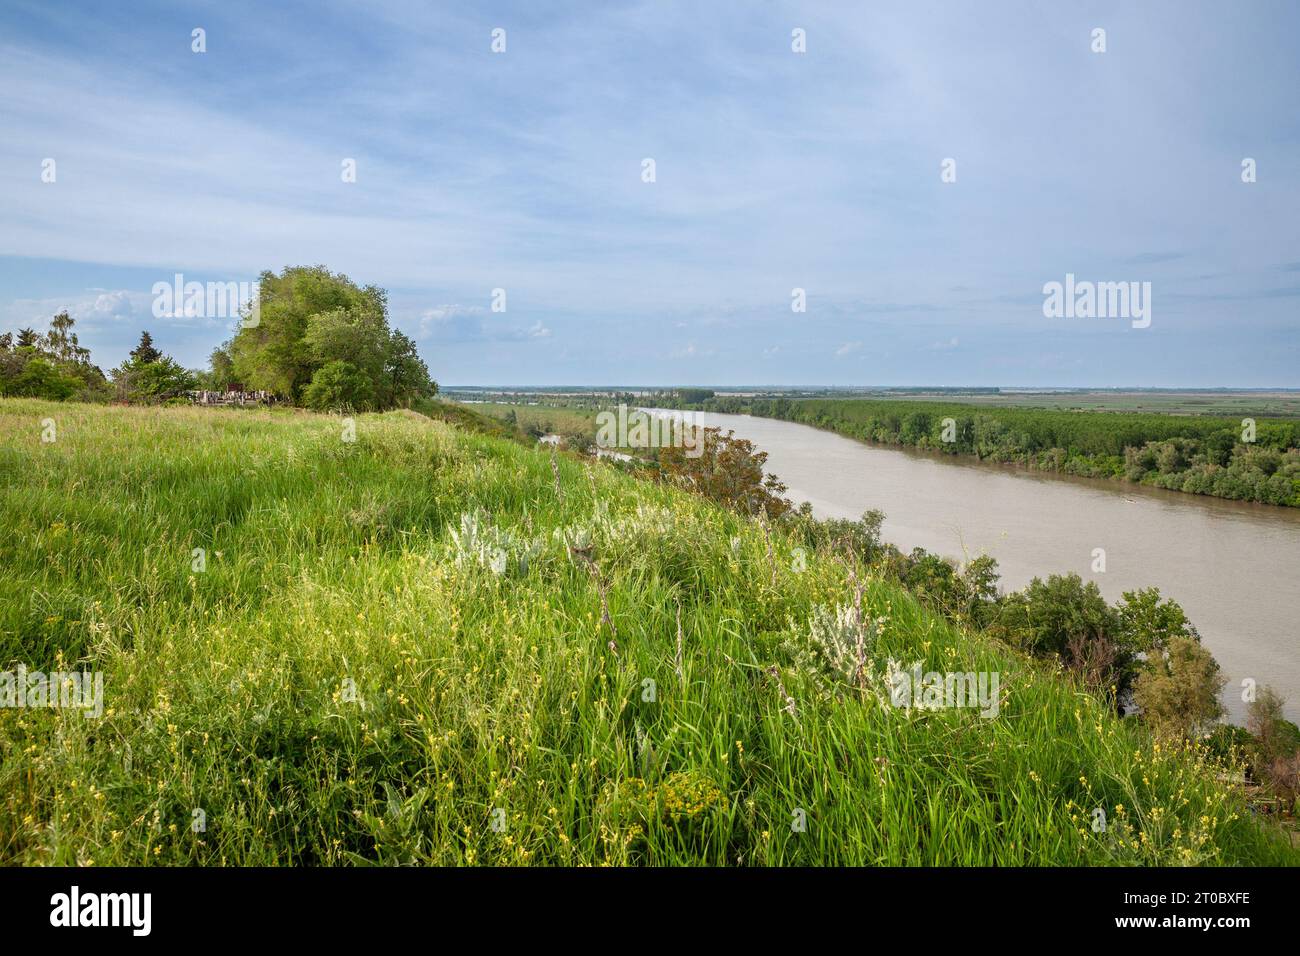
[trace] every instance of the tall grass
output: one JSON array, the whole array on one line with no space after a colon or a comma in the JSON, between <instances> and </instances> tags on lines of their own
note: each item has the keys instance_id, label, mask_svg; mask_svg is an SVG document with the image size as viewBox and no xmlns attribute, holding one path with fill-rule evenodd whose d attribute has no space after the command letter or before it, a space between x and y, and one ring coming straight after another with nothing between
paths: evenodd
<instances>
[{"instance_id":1,"label":"tall grass","mask_svg":"<svg viewBox=\"0 0 1300 956\"><path fill-rule=\"evenodd\" d=\"M108 408L4 400L0 405L0 668L103 670L107 709L100 720L63 710L0 709L0 860L29 864L1163 864L1296 863L1300 858L1279 835L1250 819L1241 799L1195 751L1162 751L1059 674L931 616L895 586L867 579L863 611L881 621L871 654L945 671L999 671L1003 702L995 719L960 709L905 712L805 664L812 617L854 599L845 566L813 554L801 562L783 539L695 497L562 457L558 491L548 455L404 412L357 417L355 442L343 441L340 419L287 412ZM44 418L56 420L57 441L40 442ZM1093 832L1095 809L1105 809L1107 829ZM194 571L194 548L203 548L207 570Z\"/></svg>"}]
</instances>

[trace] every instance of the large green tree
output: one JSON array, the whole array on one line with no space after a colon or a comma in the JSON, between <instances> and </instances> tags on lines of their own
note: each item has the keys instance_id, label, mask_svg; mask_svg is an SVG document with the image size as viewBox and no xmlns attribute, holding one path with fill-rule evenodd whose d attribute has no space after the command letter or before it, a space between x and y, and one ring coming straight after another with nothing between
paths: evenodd
<instances>
[{"instance_id":1,"label":"large green tree","mask_svg":"<svg viewBox=\"0 0 1300 956\"><path fill-rule=\"evenodd\" d=\"M345 394L365 401L366 405L385 409L433 394L437 389L410 338L388 326L386 291L374 286L360 287L342 274L334 274L322 266L286 268L278 275L266 271L261 277L257 321L246 320L234 338L220 350L223 375L227 373L246 388L269 390L296 403L304 403L314 377L331 368L311 395L313 404ZM368 379L369 388L358 387L356 372ZM214 353L213 375L219 371ZM343 369L335 363L344 363L351 368Z\"/></svg>"}]
</instances>

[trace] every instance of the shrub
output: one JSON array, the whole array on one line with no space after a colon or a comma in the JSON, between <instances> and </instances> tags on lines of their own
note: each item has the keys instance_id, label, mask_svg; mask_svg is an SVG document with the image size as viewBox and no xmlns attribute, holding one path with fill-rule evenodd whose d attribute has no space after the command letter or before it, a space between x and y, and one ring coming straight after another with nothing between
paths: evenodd
<instances>
[{"instance_id":1,"label":"shrub","mask_svg":"<svg viewBox=\"0 0 1300 956\"><path fill-rule=\"evenodd\" d=\"M1134 685L1134 698L1148 724L1161 736L1188 737L1217 720L1225 712L1218 696L1226 681L1212 655L1192 637L1178 636L1169 641L1167 648L1154 650L1148 658Z\"/></svg>"},{"instance_id":2,"label":"shrub","mask_svg":"<svg viewBox=\"0 0 1300 956\"><path fill-rule=\"evenodd\" d=\"M350 410L365 411L374 408L374 390L372 380L365 372L348 362L337 360L329 363L317 370L303 393L303 403L306 407L317 410Z\"/></svg>"},{"instance_id":3,"label":"shrub","mask_svg":"<svg viewBox=\"0 0 1300 956\"><path fill-rule=\"evenodd\" d=\"M724 435L718 428L703 428L695 437L701 444L696 455L684 447L672 446L659 449L660 472L669 480L723 504L743 514L764 514L770 518L779 517L790 509L791 503L782 496L787 487L774 476L763 474L768 453L757 451L751 441L738 438L730 430Z\"/></svg>"}]
</instances>

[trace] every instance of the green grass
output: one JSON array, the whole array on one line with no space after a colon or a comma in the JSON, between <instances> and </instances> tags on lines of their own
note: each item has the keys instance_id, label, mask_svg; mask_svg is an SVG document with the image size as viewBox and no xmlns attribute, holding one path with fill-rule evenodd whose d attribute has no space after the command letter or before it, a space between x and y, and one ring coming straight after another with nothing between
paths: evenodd
<instances>
[{"instance_id":1,"label":"green grass","mask_svg":"<svg viewBox=\"0 0 1300 956\"><path fill-rule=\"evenodd\" d=\"M852 600L844 566L811 554L803 572L780 533L768 544L760 527L675 490L561 456L559 496L548 454L408 413L358 416L355 442L342 442L340 419L289 412L106 408L24 401L0 401L0 667L102 669L108 710L100 720L61 710L0 709L0 861L27 864L991 864L1298 863L1284 837L1251 821L1239 793L1217 779L1196 752L1159 750L1058 673L931 616L896 586L868 580L863 603L883 624L873 653L942 670L998 670L1004 704L993 720L963 709L907 713L808 671L800 657L815 609ZM617 636L602 621L601 586L568 544L591 545ZM1104 807L1111 827L1100 835L1089 828L1093 808ZM56 420L57 441L41 443L41 419ZM206 549L207 571L192 571L192 549ZM207 815L204 832L190 831L195 809ZM806 830L791 830L796 809L806 813Z\"/></svg>"},{"instance_id":2,"label":"green grass","mask_svg":"<svg viewBox=\"0 0 1300 956\"><path fill-rule=\"evenodd\" d=\"M544 433L562 433L587 436L594 441L597 430L596 417L598 413L596 408L565 407L554 405L535 405L494 402L486 402L469 406L475 411L496 420L503 419L513 411L519 429L527 430L531 425L535 425Z\"/></svg>"},{"instance_id":3,"label":"green grass","mask_svg":"<svg viewBox=\"0 0 1300 956\"><path fill-rule=\"evenodd\" d=\"M503 421L504 415L493 415L483 414L484 406L468 406L455 402L438 399L420 399L416 405L416 410L427 417L452 425L462 430L501 437L522 440L523 434Z\"/></svg>"}]
</instances>

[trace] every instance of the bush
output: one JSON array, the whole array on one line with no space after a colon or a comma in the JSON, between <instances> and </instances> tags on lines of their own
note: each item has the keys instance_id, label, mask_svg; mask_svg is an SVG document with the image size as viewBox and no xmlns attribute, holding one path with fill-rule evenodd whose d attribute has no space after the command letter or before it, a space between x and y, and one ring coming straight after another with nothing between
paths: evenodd
<instances>
[{"instance_id":1,"label":"bush","mask_svg":"<svg viewBox=\"0 0 1300 956\"><path fill-rule=\"evenodd\" d=\"M1148 724L1161 736L1188 737L1220 718L1224 712L1218 696L1226 681L1212 655L1192 637L1179 636L1170 640L1167 649L1153 650L1135 683L1134 698Z\"/></svg>"},{"instance_id":2,"label":"bush","mask_svg":"<svg viewBox=\"0 0 1300 956\"><path fill-rule=\"evenodd\" d=\"M702 494L743 514L764 514L770 518L778 517L790 509L791 503L782 496L787 487L773 475L763 474L768 453L757 451L751 441L738 438L729 430L724 436L718 428L702 428L695 434L698 455L676 445L662 448L659 453L660 472L669 480L697 493Z\"/></svg>"},{"instance_id":3,"label":"bush","mask_svg":"<svg viewBox=\"0 0 1300 956\"><path fill-rule=\"evenodd\" d=\"M318 370L303 393L303 403L306 407L317 410L345 410L366 411L374 408L374 387L371 379L365 372L346 361L332 361Z\"/></svg>"},{"instance_id":4,"label":"bush","mask_svg":"<svg viewBox=\"0 0 1300 956\"><path fill-rule=\"evenodd\" d=\"M1078 636L1093 637L1106 635L1115 628L1115 617L1094 582L1084 583L1078 574L1051 575L1046 581L1035 577L1024 591L1008 596L997 623L1002 631L1018 645L1039 655L1053 653L1065 657L1071 638Z\"/></svg>"},{"instance_id":5,"label":"bush","mask_svg":"<svg viewBox=\"0 0 1300 956\"><path fill-rule=\"evenodd\" d=\"M4 383L4 394L10 396L40 398L62 401L68 398L76 391L79 384L77 380L62 373L55 365L43 358L30 358L13 378Z\"/></svg>"},{"instance_id":6,"label":"bush","mask_svg":"<svg viewBox=\"0 0 1300 956\"><path fill-rule=\"evenodd\" d=\"M170 357L164 356L157 360L146 362L136 359L129 360L111 372L119 400L134 403L153 404L177 397L187 391L197 387L197 377Z\"/></svg>"},{"instance_id":7,"label":"bush","mask_svg":"<svg viewBox=\"0 0 1300 956\"><path fill-rule=\"evenodd\" d=\"M1242 727L1229 724L1225 724L1216 727L1207 737L1205 743L1209 754L1225 764L1231 764L1235 761L1243 759L1249 760L1254 751L1255 739L1249 731Z\"/></svg>"},{"instance_id":8,"label":"bush","mask_svg":"<svg viewBox=\"0 0 1300 956\"><path fill-rule=\"evenodd\" d=\"M1247 728L1255 739L1255 748L1264 763L1278 758L1291 756L1300 750L1300 727L1283 717L1284 699L1270 687L1265 686L1259 690L1255 700L1250 702L1247 709Z\"/></svg>"}]
</instances>

